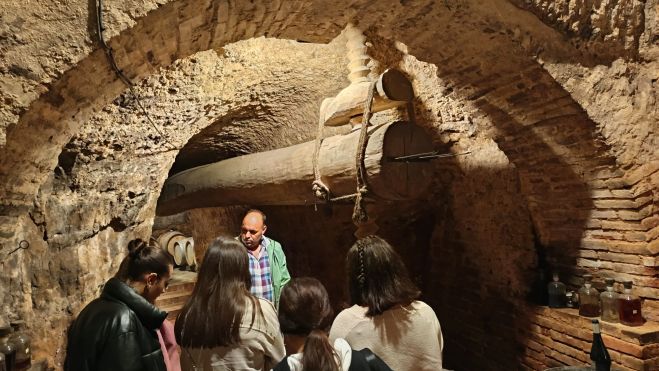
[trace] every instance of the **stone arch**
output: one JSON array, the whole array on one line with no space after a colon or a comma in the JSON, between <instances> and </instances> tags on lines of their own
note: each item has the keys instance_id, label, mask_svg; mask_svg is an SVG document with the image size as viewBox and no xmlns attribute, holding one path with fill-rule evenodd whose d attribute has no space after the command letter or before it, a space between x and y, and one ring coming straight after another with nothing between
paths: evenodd
<instances>
[{"instance_id":1,"label":"stone arch","mask_svg":"<svg viewBox=\"0 0 659 371\"><path fill-rule=\"evenodd\" d=\"M175 60L186 57L196 52L219 47L225 44L252 37L265 35L278 36L291 25L303 2L294 1L245 2L241 1L180 0L166 4L140 19L135 26L124 31L109 42L115 53L117 62L125 74L135 82L159 68L168 66ZM98 48L65 73L58 81L53 84L48 92L32 103L28 111L8 133L5 153L0 164L0 177L5 185L2 195L4 209L9 213L20 210L30 203L40 183L55 164L56 154L81 123L88 118L95 108L101 107L127 88L107 63L105 53ZM313 29L311 24L305 24L303 19L297 26L303 29ZM331 39L332 35L329 30L325 39Z\"/></svg>"},{"instance_id":2,"label":"stone arch","mask_svg":"<svg viewBox=\"0 0 659 371\"><path fill-rule=\"evenodd\" d=\"M114 49L117 63L128 77L137 81L159 68L168 66L174 61L200 51L219 48L225 44L248 38L261 36L296 39L318 42L327 42L337 35L347 22L357 20L364 26L377 25L378 32L387 37L405 42L413 55L448 69L453 63L460 64L472 53L485 57L497 48L493 47L480 49L484 45L475 43L467 44L459 42L488 28L475 22L468 24L453 24L451 19L471 12L486 13L487 9L482 10L467 4L439 4L429 1L407 8L402 4L351 2L329 8L322 4L299 0L254 2L238 0L176 0L163 5L137 20L136 24L111 39L108 44ZM8 213L26 208L30 203L40 183L55 164L54 156L80 124L97 108L114 98L126 88L109 66L103 51L96 49L70 69L43 94L8 132L5 154L0 161L0 179L8 186L2 189L2 207ZM470 75L465 79L454 72L480 72L479 62L470 67L463 66L443 76L456 82L457 87L478 90L482 77ZM573 49L560 46L558 35L552 34L543 40L550 53L559 57L567 57ZM507 71L489 71L493 74L510 76L519 71L519 63L534 64L524 56L516 56ZM406 27L414 27L419 30L419 34L406 33ZM515 49L514 43L505 40L506 48ZM455 44L442 45L442 41L455 39ZM502 42L502 35L493 35L489 39L499 38ZM494 22L500 21L493 18L487 21ZM513 25L518 29L525 25Z\"/></svg>"},{"instance_id":3,"label":"stone arch","mask_svg":"<svg viewBox=\"0 0 659 371\"><path fill-rule=\"evenodd\" d=\"M495 32L491 25L503 21L471 6L452 2L419 2L410 9L398 4L369 4L365 1L346 2L346 8L327 8L322 2L290 1L273 1L255 4L241 1L179 0L164 5L138 20L137 24L111 39L119 64L130 77L137 80L197 51L218 48L225 44L258 35L325 42L337 35L345 22L357 19L374 34L405 42L409 53L436 66L436 74L447 83L442 93L457 97L473 106L474 122L492 121L487 134L504 153L519 174L520 192L526 199L540 243L572 253L577 249L594 204L589 191L625 190L628 186L621 179L622 174L611 170L615 160L600 141L596 125L570 95L532 56L536 52L534 42L523 38L517 39L514 31L532 22L519 9L515 14L524 20L521 25L497 24L506 31ZM125 88L108 66L102 51L96 50L78 63L51 86L48 92L36 101L9 134L5 154L0 161L0 178L3 182L2 207L4 215L17 214L30 208L35 193L44 177L52 171L59 151L73 133L94 111L120 94ZM582 60L582 56L570 48L556 45L557 34L544 27L549 36L533 35L548 51L543 56L558 60ZM488 172L485 164L469 170L478 175L471 189L477 189L478 180L498 175ZM445 277L448 282L443 288L447 297L457 294L459 277ZM495 295L487 295L488 302L494 302L501 291L494 290ZM452 240L450 248L455 251L462 241ZM422 104L418 107L421 118L426 113ZM589 269L589 265L580 265L579 270Z\"/></svg>"}]
</instances>

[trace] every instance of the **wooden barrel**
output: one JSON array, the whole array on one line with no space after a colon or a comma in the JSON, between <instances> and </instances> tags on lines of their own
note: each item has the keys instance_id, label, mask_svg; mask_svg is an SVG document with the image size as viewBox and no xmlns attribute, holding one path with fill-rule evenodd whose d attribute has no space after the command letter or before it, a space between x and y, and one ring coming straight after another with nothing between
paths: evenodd
<instances>
[{"instance_id":1,"label":"wooden barrel","mask_svg":"<svg viewBox=\"0 0 659 371\"><path fill-rule=\"evenodd\" d=\"M186 264L191 267L196 267L197 265L196 255L194 247L194 240L191 236L186 240L185 251L185 256Z\"/></svg>"},{"instance_id":2,"label":"wooden barrel","mask_svg":"<svg viewBox=\"0 0 659 371\"><path fill-rule=\"evenodd\" d=\"M185 245L187 238L182 235L177 235L170 240L169 244L168 249L174 258L175 264L179 266L185 265Z\"/></svg>"},{"instance_id":3,"label":"wooden barrel","mask_svg":"<svg viewBox=\"0 0 659 371\"><path fill-rule=\"evenodd\" d=\"M173 245L171 250L170 251L169 244L173 237L177 236L181 236L183 235L180 231L170 230L160 235L157 240L161 248L165 249L166 250L172 255L173 255Z\"/></svg>"}]
</instances>

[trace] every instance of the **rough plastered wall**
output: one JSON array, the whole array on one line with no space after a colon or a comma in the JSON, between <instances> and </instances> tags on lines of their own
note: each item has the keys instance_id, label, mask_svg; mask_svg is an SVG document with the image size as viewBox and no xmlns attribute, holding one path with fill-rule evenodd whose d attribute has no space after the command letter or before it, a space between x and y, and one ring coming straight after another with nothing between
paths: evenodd
<instances>
[{"instance_id":1,"label":"rough plastered wall","mask_svg":"<svg viewBox=\"0 0 659 371\"><path fill-rule=\"evenodd\" d=\"M495 361L502 367L516 365L516 343L503 331L498 335L487 335L481 326L484 322L499 329L509 330L527 325L523 316L516 320L510 310L520 303L528 292L528 284L535 259L531 218L523 196L516 167L494 141L485 136L494 124L485 118L475 122L467 104L437 92L447 89L446 83L436 76L436 67L405 54L389 41L370 34L371 52L376 59L376 72L395 65L411 77L418 97L416 108L419 125L425 128L439 149L454 153L471 151L468 155L435 161L436 180L424 199L408 202L369 205L369 214L379 225L378 233L390 241L404 259L414 279L424 292L423 298L434 307L444 328L444 335L448 339L446 352L447 366L452 369L475 369L487 361L477 356L471 365L464 362L474 353L468 346L473 342L493 344L501 358ZM268 235L283 243L292 276L316 276L326 285L335 308L339 310L347 305L346 282L344 268L345 253L355 241L351 206L336 205L329 208L321 206L263 207L268 216ZM197 242L206 241L227 230L237 233L241 213L230 214L226 208L195 209L186 213L191 221L188 226ZM387 120L391 115L381 113L374 116L373 122ZM478 311L480 307L490 308L485 312Z\"/></svg>"},{"instance_id":2,"label":"rough plastered wall","mask_svg":"<svg viewBox=\"0 0 659 371\"><path fill-rule=\"evenodd\" d=\"M573 287L579 286L582 273L594 273L600 282L605 277L634 280L643 296L652 298L655 272L652 236L642 231L656 209L650 175L654 173L656 126L652 85L641 85L642 91L623 97L614 96L621 92L599 85L600 99L641 102L631 105L637 114L621 113L614 119L594 121L575 100L568 86L559 84L549 62L541 62L547 70L531 66L515 79L483 77L481 88L471 92L468 100L455 93L451 75L441 76L441 67L426 64L402 52L406 47L369 34L380 69L397 65L413 78L420 125L426 127L440 149L456 153L471 151L469 155L436 161L436 181L428 198L408 205L381 205L375 212L381 233L397 247L424 293L423 299L434 305L447 338L446 367L458 369L541 369L555 365L588 363L589 333L574 315L564 317L579 332L575 333L552 313L529 310L526 298L534 279L537 254L548 254L551 266ZM341 275L345 253L354 240L349 206L334 206L330 215L326 210L309 207L265 208L269 216L269 235L283 242L293 275L312 275L320 278L328 288L336 309L345 305L345 279ZM633 343L638 339L619 335L609 338L617 367L624 369L651 369L657 365L656 353ZM621 126L621 117L628 117L629 136L606 133ZM626 64L650 74L650 66L617 60L616 64ZM646 317L656 318L652 300L645 301ZM521 103L527 108L507 112L506 104ZM190 212L209 216L223 209L207 209ZM476 67L464 67L453 73L479 73ZM498 91L499 99L480 99L491 90ZM199 234L208 240L216 232L211 229ZM625 156L635 158L634 163L623 165ZM580 86L577 74L571 76L574 86ZM600 102L611 113L615 109ZM627 176L622 169L631 169Z\"/></svg>"},{"instance_id":3,"label":"rough plastered wall","mask_svg":"<svg viewBox=\"0 0 659 371\"><path fill-rule=\"evenodd\" d=\"M303 131L290 132L295 127L315 127L315 108L325 92L337 90L344 83L342 57L333 45L302 44L291 41L260 38L233 44L222 50L199 53L147 79L135 91L155 122L162 123L159 132L148 122L129 93L119 97L84 124L80 133L72 138L59 156L58 165L41 188L21 235L32 244L30 249L12 256L7 263L14 277L4 289L9 300L2 316L27 318L34 341L35 357L46 357L55 365L59 364L64 343L63 335L70 320L85 304L98 295L100 286L116 271L127 242L134 237L149 237L159 188L166 177L178 151L194 134L204 130L221 133L215 148L227 156L259 148L272 148L275 144L296 142ZM303 59L311 61L303 66L287 63L291 59ZM36 318L50 318L46 325L40 325ZM241 143L240 136L260 139ZM193 220L192 225L205 226Z\"/></svg>"},{"instance_id":4,"label":"rough plastered wall","mask_svg":"<svg viewBox=\"0 0 659 371\"><path fill-rule=\"evenodd\" d=\"M241 87L236 97L203 89L203 81L189 82L189 99L181 94L176 81L191 81L202 73L203 61L231 42L263 35L329 43L349 20L360 22L374 41L401 40L413 60L389 46L373 51L384 66L399 65L416 77L418 121L426 126L440 149L456 152L472 150L470 155L437 163L436 181L428 200L399 215L382 215L382 231L398 246L421 246L405 249L409 265L429 255L419 282L439 314L447 335L447 363L466 369L532 368L583 361L583 339L577 343L528 324L542 321L546 314L517 305L525 292L524 282L533 265L533 249L544 251L570 284L577 285L583 272L594 273L598 282L605 276L634 280L649 319L659 319L657 176L656 131L657 1L413 1L348 2L272 1L259 2L195 0L157 1L105 1L107 34L122 69L136 81L154 75L136 89L154 116L161 134L140 115L94 40L94 10L88 1L26 3L10 0L0 10L0 118L0 234L2 314L30 316L35 337L43 340L37 352L59 361L60 338L73 313L96 293L99 285L114 269L127 239L148 234L158 191L178 151L187 142L203 146L206 136L237 143L233 150L219 146L220 157L284 146L313 136L314 125L282 125L266 119L287 113L263 108L259 102L284 96L277 91L251 98L250 72L228 66L213 82L228 81ZM319 97L332 94L346 83L338 55L327 60L304 53L297 58L283 58L286 65L274 79L298 73L318 59L320 76L330 76L326 86L311 82ZM348 223L340 228L312 228L328 253L344 246L352 232ZM657 354L626 350L615 362L626 369L652 369ZM303 264L310 241L284 234L275 236L300 253L294 254L299 272L310 272ZM274 221L299 220L301 232L312 217L311 210L270 210ZM282 135L270 143L253 139L241 129L260 125ZM31 242L29 250L6 255L24 238ZM308 100L300 117L315 115L316 109ZM268 53L254 52L254 57L277 58L278 47ZM216 50L200 57L184 58L207 49ZM294 228L280 223L271 233ZM294 81L287 93L300 97ZM172 71L159 76L159 68L172 65ZM208 108L198 97L212 95ZM223 116L243 119L239 126ZM198 156L189 156L189 164L198 163ZM548 351L537 351L539 340ZM99 117L113 118L111 126Z\"/></svg>"}]
</instances>

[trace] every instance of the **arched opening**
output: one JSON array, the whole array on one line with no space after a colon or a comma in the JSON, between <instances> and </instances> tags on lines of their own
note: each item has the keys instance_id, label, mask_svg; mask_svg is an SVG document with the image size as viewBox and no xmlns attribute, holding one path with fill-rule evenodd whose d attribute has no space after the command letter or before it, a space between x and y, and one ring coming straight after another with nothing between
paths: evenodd
<instances>
[{"instance_id":1,"label":"arched opening","mask_svg":"<svg viewBox=\"0 0 659 371\"><path fill-rule=\"evenodd\" d=\"M469 2L353 3L347 8L297 1L259 3L191 0L161 4L110 32L118 63L137 84L136 91L155 125L144 116L99 50L83 52L19 115L9 130L0 163L3 254L22 239L30 239L31 249L7 256L2 275L3 313L29 319L51 317L47 324L32 327L38 354L56 365L61 362L62 336L72 316L98 293L99 286L115 271L128 239L151 234L157 196L168 174L211 161L295 144L314 138L319 101L347 84L341 31L348 20L358 20L365 29L378 70L397 66L413 79L418 123L432 136L437 148L453 153L472 151L469 155L434 162L433 186L423 199L405 204L381 205L377 215L381 234L396 245L440 319L447 339L446 358L448 368L464 369L541 367L583 359L585 352L540 355L536 348L562 341L548 335L547 314L525 304L540 254L544 254L570 285L577 286L583 273L634 279L652 309L656 298L653 228L653 167L636 164L609 130L599 127L608 122L595 103L575 99L575 82L560 73L636 54L617 41L610 55L603 56L602 40L569 39L523 9L541 13L540 7L495 1L483 5ZM295 275L317 275L328 287L335 307L344 301L343 256L353 239L348 206L334 206L331 215L308 207L267 207L273 235L285 245ZM234 233L243 209L239 206L191 211L184 221L201 246L219 232ZM647 144L638 144L641 159L648 157ZM637 27L630 35L639 44ZM621 356L620 365L634 364ZM581 66L560 67L577 61Z\"/></svg>"}]
</instances>

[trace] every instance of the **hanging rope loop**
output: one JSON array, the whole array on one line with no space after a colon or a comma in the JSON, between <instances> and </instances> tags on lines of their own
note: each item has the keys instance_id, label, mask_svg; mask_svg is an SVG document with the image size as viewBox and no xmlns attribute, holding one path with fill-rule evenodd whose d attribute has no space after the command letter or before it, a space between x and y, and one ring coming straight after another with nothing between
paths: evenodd
<instances>
[{"instance_id":1,"label":"hanging rope loop","mask_svg":"<svg viewBox=\"0 0 659 371\"><path fill-rule=\"evenodd\" d=\"M369 87L367 99L365 103L360 133L358 149L356 155L356 161L357 175L356 177L357 185L355 202L352 217L353 223L358 226L368 221L368 215L364 203L364 197L368 194L367 177L365 162L366 150L368 139L368 129L372 112L372 105L376 87L376 81L372 81Z\"/></svg>"},{"instance_id":2,"label":"hanging rope loop","mask_svg":"<svg viewBox=\"0 0 659 371\"><path fill-rule=\"evenodd\" d=\"M367 222L368 218L365 205L365 199L369 191L367 183L367 173L365 163L366 149L368 141L368 129L372 112L372 105L376 88L376 81L372 81L369 86L368 95L365 104L355 158L356 174L356 193L337 197L333 197L330 188L322 181L318 163L320 151L322 144L322 138L324 125L323 118L319 117L317 136L316 138L313 159L314 180L312 183L312 191L317 198L324 202L332 202L350 199L354 199L354 205L352 219L354 224L358 226Z\"/></svg>"},{"instance_id":3,"label":"hanging rope loop","mask_svg":"<svg viewBox=\"0 0 659 371\"><path fill-rule=\"evenodd\" d=\"M312 191L317 198L325 202L329 202L331 199L331 193L329 187L321 181L321 176L318 164L321 145L322 145L323 135L324 122L322 115L320 115L318 121L317 135L316 137L313 158L313 164L314 180L312 183Z\"/></svg>"}]
</instances>

